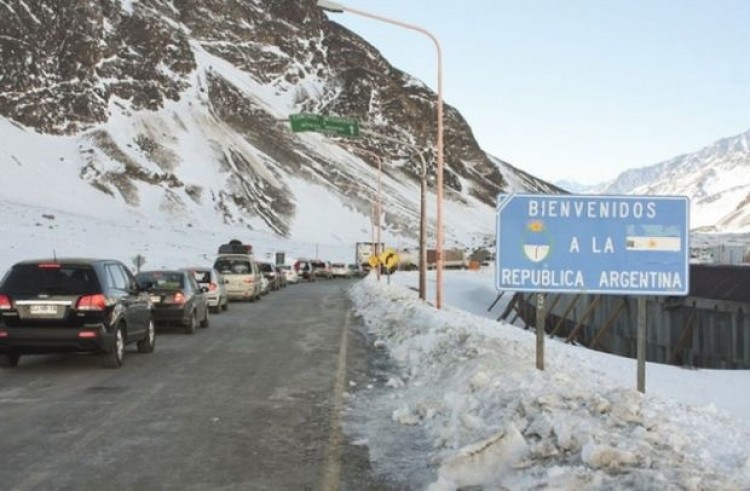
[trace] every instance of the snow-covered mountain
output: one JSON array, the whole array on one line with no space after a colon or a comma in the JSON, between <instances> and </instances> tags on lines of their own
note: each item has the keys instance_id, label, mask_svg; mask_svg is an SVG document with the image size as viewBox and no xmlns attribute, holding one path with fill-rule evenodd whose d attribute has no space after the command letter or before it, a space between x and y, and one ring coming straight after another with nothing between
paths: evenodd
<instances>
[{"instance_id":1,"label":"snow-covered mountain","mask_svg":"<svg viewBox=\"0 0 750 491\"><path fill-rule=\"evenodd\" d=\"M137 215L147 222L156 216L187 227L208 229L219 224L314 242L350 242L369 239L368 222L378 186L378 163L373 154L382 156L385 240L415 241L418 233L420 152L427 162L429 180L434 183L435 95L424 83L391 66L374 47L344 27L329 21L312 0L103 0L95 2L5 0L0 7L0 55L0 167L4 170L0 201L78 214ZM458 110L445 106L446 244L479 244L494 236L494 203L499 191L559 192L557 188L483 152ZM287 116L301 112L352 117L389 140L368 136L347 140L311 133L292 133ZM428 220L434 225L435 197L432 189L428 198ZM40 203L38 190L48 190Z\"/></svg>"},{"instance_id":2,"label":"snow-covered mountain","mask_svg":"<svg viewBox=\"0 0 750 491\"><path fill-rule=\"evenodd\" d=\"M567 179L554 181L554 185L568 192L578 194L592 194L602 186L599 184L589 185L580 183L576 181Z\"/></svg>"},{"instance_id":3,"label":"snow-covered mountain","mask_svg":"<svg viewBox=\"0 0 750 491\"><path fill-rule=\"evenodd\" d=\"M696 152L679 156L652 166L625 171L598 191L605 194L648 194L689 196L691 203L691 229L701 232L726 232L737 233L750 231L750 131L733 137L722 139Z\"/></svg>"}]
</instances>

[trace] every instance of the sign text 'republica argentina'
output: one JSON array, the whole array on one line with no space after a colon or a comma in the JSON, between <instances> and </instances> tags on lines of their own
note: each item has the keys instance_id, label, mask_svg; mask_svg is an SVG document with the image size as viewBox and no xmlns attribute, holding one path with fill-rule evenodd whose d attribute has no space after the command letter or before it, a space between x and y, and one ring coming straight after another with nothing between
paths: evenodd
<instances>
[{"instance_id":1,"label":"sign text 'republica argentina'","mask_svg":"<svg viewBox=\"0 0 750 491\"><path fill-rule=\"evenodd\" d=\"M512 194L498 196L497 215L496 287L500 290L543 292L571 292L656 295L687 295L689 288L689 203L686 197L566 195L538 195Z\"/></svg>"}]
</instances>

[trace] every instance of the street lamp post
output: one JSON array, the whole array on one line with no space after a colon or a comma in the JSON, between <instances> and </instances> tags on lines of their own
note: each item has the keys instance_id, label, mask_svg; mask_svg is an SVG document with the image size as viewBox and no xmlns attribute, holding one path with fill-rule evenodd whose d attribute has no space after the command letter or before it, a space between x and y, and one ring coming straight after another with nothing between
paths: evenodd
<instances>
[{"instance_id":1,"label":"street lamp post","mask_svg":"<svg viewBox=\"0 0 750 491\"><path fill-rule=\"evenodd\" d=\"M427 174L427 165L422 151L415 145L406 141L395 138L379 133L363 129L362 134L374 137L374 138L409 147L417 154L421 162L420 179L420 221L419 244L419 299L426 300L426 212Z\"/></svg>"},{"instance_id":2,"label":"street lamp post","mask_svg":"<svg viewBox=\"0 0 750 491\"><path fill-rule=\"evenodd\" d=\"M421 152L418 152L422 164L420 178L420 225L419 268L419 298L424 301L426 298L426 249L425 245L426 237L426 183L427 179L426 164L425 160Z\"/></svg>"},{"instance_id":3,"label":"street lamp post","mask_svg":"<svg viewBox=\"0 0 750 491\"><path fill-rule=\"evenodd\" d=\"M435 45L437 52L437 129L436 144L437 148L436 191L437 200L436 217L436 308L442 309L443 287L443 269L444 264L443 251L444 234L443 225L443 169L444 165L443 114L442 54L439 42L433 34L423 28L339 4L335 2L326 0L317 0L317 6L330 12L348 12L384 22L419 32L429 37Z\"/></svg>"},{"instance_id":4,"label":"street lamp post","mask_svg":"<svg viewBox=\"0 0 750 491\"><path fill-rule=\"evenodd\" d=\"M376 237L375 233L376 225L375 227L376 221L376 200L373 199L371 202L371 244L375 244L376 242Z\"/></svg>"},{"instance_id":5,"label":"street lamp post","mask_svg":"<svg viewBox=\"0 0 750 491\"><path fill-rule=\"evenodd\" d=\"M354 147L347 145L347 147L355 152L358 151L369 155L378 161L378 185L377 198L376 213L375 228L376 232L375 243L375 254L379 259L380 255L381 231L382 201L382 157L376 153L369 150L358 147ZM380 268L378 265L376 273L377 279L380 280Z\"/></svg>"}]
</instances>

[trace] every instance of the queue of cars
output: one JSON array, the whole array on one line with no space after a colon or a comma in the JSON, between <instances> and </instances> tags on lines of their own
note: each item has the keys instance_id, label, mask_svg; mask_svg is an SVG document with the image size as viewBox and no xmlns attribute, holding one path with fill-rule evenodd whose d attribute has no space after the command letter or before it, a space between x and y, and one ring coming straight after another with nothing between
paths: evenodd
<instances>
[{"instance_id":1,"label":"queue of cars","mask_svg":"<svg viewBox=\"0 0 750 491\"><path fill-rule=\"evenodd\" d=\"M316 279L350 278L366 276L367 272L363 268L356 264L348 264L337 262L333 263L319 259L298 259L292 267L297 273L300 278L309 281L316 281Z\"/></svg>"},{"instance_id":2,"label":"queue of cars","mask_svg":"<svg viewBox=\"0 0 750 491\"><path fill-rule=\"evenodd\" d=\"M210 324L209 312L218 314L228 309L230 299L256 301L263 296L297 282L302 278L333 277L333 268L323 260L305 261L306 269L300 272L299 261L293 266L279 266L254 259L251 248L244 245L228 249L222 245L212 266L190 267L177 269L141 271L135 274L119 260L80 258L52 258L22 261L12 266L0 283L0 368L16 367L23 355L68 352L87 352L99 354L104 367L117 368L122 367L125 346L135 342L139 353L152 353L156 343L156 325L178 325L187 334L195 333L198 327L208 328Z\"/></svg>"}]
</instances>

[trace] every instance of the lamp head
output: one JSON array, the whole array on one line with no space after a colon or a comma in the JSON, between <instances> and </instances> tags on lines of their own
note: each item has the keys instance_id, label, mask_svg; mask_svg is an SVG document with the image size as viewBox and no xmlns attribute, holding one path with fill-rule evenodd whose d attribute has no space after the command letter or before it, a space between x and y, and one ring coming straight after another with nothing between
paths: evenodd
<instances>
[{"instance_id":1,"label":"lamp head","mask_svg":"<svg viewBox=\"0 0 750 491\"><path fill-rule=\"evenodd\" d=\"M317 0L317 6L326 11L334 13L343 13L344 9L343 5L337 3L332 1L326 0Z\"/></svg>"}]
</instances>

